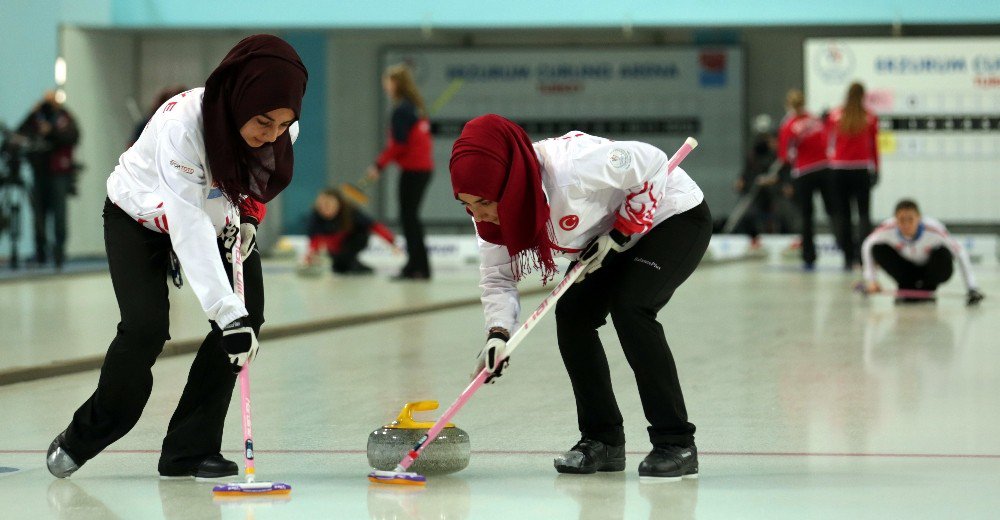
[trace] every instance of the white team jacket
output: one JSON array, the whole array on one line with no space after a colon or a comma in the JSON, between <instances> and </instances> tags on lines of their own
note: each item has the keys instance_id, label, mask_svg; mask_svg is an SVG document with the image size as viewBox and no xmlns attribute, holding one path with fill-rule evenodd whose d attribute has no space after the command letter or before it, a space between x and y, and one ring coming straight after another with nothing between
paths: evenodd
<instances>
[{"instance_id":1,"label":"white team jacket","mask_svg":"<svg viewBox=\"0 0 1000 520\"><path fill-rule=\"evenodd\" d=\"M574 260L592 238L610 232L614 226L632 237L626 250L651 229L668 218L698 206L704 199L703 193L694 181L679 167L666 176L668 157L664 152L649 144L631 141L612 141L573 130L561 137L544 140L533 144L541 166L542 185L550 207L550 218L555 234L555 252ZM480 238L478 242L481 260L480 273L486 328L501 327L512 333L518 320L519 298L510 263L511 258L505 246L489 243Z\"/></svg>"},{"instance_id":2,"label":"white team jacket","mask_svg":"<svg viewBox=\"0 0 1000 520\"><path fill-rule=\"evenodd\" d=\"M885 219L862 243L863 277L868 282L876 282L876 270L877 266L872 257L872 247L877 244L887 244L894 248L902 257L918 265L926 264L933 250L942 246L947 247L957 261L968 289L976 289L977 287L968 253L958 242L954 240L940 221L930 217L921 216L921 228L913 240L908 240L903 237L894 218Z\"/></svg>"},{"instance_id":3,"label":"white team jacket","mask_svg":"<svg viewBox=\"0 0 1000 520\"><path fill-rule=\"evenodd\" d=\"M212 183L206 152L203 132L202 103L205 88L196 88L173 97L160 107L147 124L138 140L123 154L107 181L107 193L111 201L142 225L153 231L169 234L173 248L182 264L186 277L208 317L224 328L232 321L247 314L247 310L232 289L220 257L216 239L229 222L239 226L239 211ZM293 142L297 134L297 126L289 129Z\"/></svg>"}]
</instances>

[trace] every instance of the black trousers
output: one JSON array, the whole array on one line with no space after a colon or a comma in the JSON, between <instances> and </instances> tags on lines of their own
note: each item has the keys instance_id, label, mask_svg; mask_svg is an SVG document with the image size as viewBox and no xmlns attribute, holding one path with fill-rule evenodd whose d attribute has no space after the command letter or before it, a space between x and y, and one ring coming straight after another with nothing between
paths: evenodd
<instances>
[{"instance_id":1,"label":"black trousers","mask_svg":"<svg viewBox=\"0 0 1000 520\"><path fill-rule=\"evenodd\" d=\"M34 225L36 252L36 256L39 262L45 262L47 258L47 253L51 251L57 266L61 266L64 260L64 248L67 236L67 200L72 180L71 175L55 175L36 171L33 190L34 214ZM54 238L50 248L48 225L50 218L53 224Z\"/></svg>"},{"instance_id":2,"label":"black trousers","mask_svg":"<svg viewBox=\"0 0 1000 520\"><path fill-rule=\"evenodd\" d=\"M431 179L431 171L403 171L400 176L399 189L400 217L406 243L408 259L402 271L403 275L423 275L430 276L431 272L425 240L424 228L419 215L422 202L427 188Z\"/></svg>"},{"instance_id":3,"label":"black trousers","mask_svg":"<svg viewBox=\"0 0 1000 520\"><path fill-rule=\"evenodd\" d=\"M656 319L658 311L666 305L675 291L694 271L707 249L712 231L712 219L706 202L695 208L670 218L658 225L629 250L613 257L610 262L567 291L559 301L555 310L559 348L571 381L576 401L579 428L583 436L614 445L624 445L623 418L615 400L608 363L597 329L604 325L609 313L628 361L635 375L644 412L650 425L647 431L653 445L689 445L693 443L695 426L689 422L676 367L662 327Z\"/></svg>"},{"instance_id":4,"label":"black trousers","mask_svg":"<svg viewBox=\"0 0 1000 520\"><path fill-rule=\"evenodd\" d=\"M801 253L803 262L810 265L816 261L817 257L815 242L814 214L814 195L818 191L822 198L825 210L831 221L831 228L835 230L835 235L838 225L837 202L835 196L835 188L829 170L823 169L803 175L793 180L794 197L801 213L802 227L801 231L802 239Z\"/></svg>"},{"instance_id":5,"label":"black trousers","mask_svg":"<svg viewBox=\"0 0 1000 520\"><path fill-rule=\"evenodd\" d=\"M361 252L367 247L370 235L370 230L361 226L355 226L353 230L347 235L337 251L329 250L329 255L332 261L332 270L337 273L341 273L349 271L353 269L359 265L358 257Z\"/></svg>"},{"instance_id":6,"label":"black trousers","mask_svg":"<svg viewBox=\"0 0 1000 520\"><path fill-rule=\"evenodd\" d=\"M89 460L130 431L138 420L151 392L153 380L151 369L169 336L168 299L169 254L171 247L169 236L146 229L107 200L104 210L105 239L111 277L121 315L116 336L109 347L95 392L75 413L67 431L66 450L79 463ZM236 378L229 367L229 361L221 346L221 332L214 325L197 352L179 403L169 423L160 458L160 469L188 470L208 456L220 453L224 422ZM258 334L263 321L264 296L259 254L251 253L244 262L245 296L252 326ZM209 254L219 254L231 279L231 268L220 251Z\"/></svg>"},{"instance_id":7,"label":"black trousers","mask_svg":"<svg viewBox=\"0 0 1000 520\"><path fill-rule=\"evenodd\" d=\"M936 290L938 286L950 279L953 273L953 256L949 250L943 246L936 248L931 252L928 262L923 265L916 264L904 258L892 247L886 244L878 244L872 247L872 254L876 263L884 269L896 282L900 289L917 289L931 291Z\"/></svg>"},{"instance_id":8,"label":"black trousers","mask_svg":"<svg viewBox=\"0 0 1000 520\"><path fill-rule=\"evenodd\" d=\"M841 229L841 247L844 252L845 266L860 263L860 245L872 230L870 211L871 188L873 176L868 170L836 170L832 172L835 181L839 217ZM853 215L855 208L857 213L857 229L854 228Z\"/></svg>"}]
</instances>

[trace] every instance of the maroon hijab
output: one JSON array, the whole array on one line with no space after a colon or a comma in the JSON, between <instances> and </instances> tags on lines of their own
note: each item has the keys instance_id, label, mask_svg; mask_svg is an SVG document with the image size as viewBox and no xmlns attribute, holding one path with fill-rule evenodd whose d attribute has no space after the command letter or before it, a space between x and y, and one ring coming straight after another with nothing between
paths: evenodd
<instances>
[{"instance_id":1,"label":"maroon hijab","mask_svg":"<svg viewBox=\"0 0 1000 520\"><path fill-rule=\"evenodd\" d=\"M308 73L297 53L288 43L275 36L262 34L248 37L239 42L227 55L206 81L203 108L205 143L212 176L219 189L232 201L238 201L242 195L248 195L263 203L270 201L290 183L293 171L293 151L289 133L285 132L273 143L267 143L256 149L250 147L239 134L241 127L253 117L280 108L288 108L294 111L297 120L301 115L301 104L305 91Z\"/></svg>"},{"instance_id":2,"label":"maroon hijab","mask_svg":"<svg viewBox=\"0 0 1000 520\"><path fill-rule=\"evenodd\" d=\"M484 222L476 223L478 235L488 242L505 246L510 254L515 280L519 280L534 267L542 270L543 282L552 279L557 271L552 254L553 234L548 203L542 187L540 166L530 139L522 128L509 120L494 114L488 114L469 121L454 144L450 164L450 170L454 194L464 193L497 202L500 225Z\"/></svg>"}]
</instances>

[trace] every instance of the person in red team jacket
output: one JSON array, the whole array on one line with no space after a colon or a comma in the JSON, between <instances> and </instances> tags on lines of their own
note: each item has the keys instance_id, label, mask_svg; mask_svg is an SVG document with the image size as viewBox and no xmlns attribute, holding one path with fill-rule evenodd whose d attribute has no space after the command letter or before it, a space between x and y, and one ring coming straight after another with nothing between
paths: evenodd
<instances>
[{"instance_id":1,"label":"person in red team jacket","mask_svg":"<svg viewBox=\"0 0 1000 520\"><path fill-rule=\"evenodd\" d=\"M433 172L432 143L429 122L427 118L423 100L417 88L410 69L403 64L387 67L382 79L383 89L395 104L390 123L389 142L368 171L368 178L377 179L381 171L391 162L396 162L402 171L399 184L400 217L406 242L408 260L396 279L430 280L431 272L425 240L424 229L419 216L420 207Z\"/></svg>"},{"instance_id":2,"label":"person in red team jacket","mask_svg":"<svg viewBox=\"0 0 1000 520\"><path fill-rule=\"evenodd\" d=\"M153 381L151 369L169 336L168 271L180 287L179 265L212 325L193 362L186 384L163 441L158 468L160 476L213 478L237 475L237 465L220 455L223 427L237 374L257 350L257 335L264 320L264 294L261 265L254 238L266 204L290 184L293 168L293 136L306 86L307 71L293 47L276 36L255 35L238 42L208 78L205 85L171 97L153 116L136 142L122 156L109 177L103 215L105 239L110 273L121 315L114 340L110 344L95 392L77 409L68 427L53 440L47 453L47 468L56 477L65 478L134 428L151 393ZM244 257L245 304L232 288L231 251L239 233Z\"/></svg>"},{"instance_id":3,"label":"person in red team jacket","mask_svg":"<svg viewBox=\"0 0 1000 520\"><path fill-rule=\"evenodd\" d=\"M863 106L865 91L863 84L857 82L850 85L844 105L831 111L827 119L827 130L829 134L829 150L830 166L836 189L837 209L842 226L841 237L845 260L845 269L861 263L860 242L871 232L870 201L871 188L877 183L879 163L877 144L878 118ZM854 233L852 203L858 212L858 232Z\"/></svg>"},{"instance_id":4,"label":"person in red team jacket","mask_svg":"<svg viewBox=\"0 0 1000 520\"><path fill-rule=\"evenodd\" d=\"M791 167L791 174L795 200L801 211L802 229L802 259L807 270L812 270L817 257L814 238L814 195L818 190L821 195L827 215L836 230L836 220L834 188L828 169L826 149L827 137L823 121L809 113L805 108L805 99L801 90L791 89L786 96L786 104L788 111L780 126L779 133L778 158Z\"/></svg>"},{"instance_id":5,"label":"person in red team jacket","mask_svg":"<svg viewBox=\"0 0 1000 520\"><path fill-rule=\"evenodd\" d=\"M324 190L318 195L308 221L309 250L305 261L305 265L315 265L320 254L325 251L331 258L333 272L339 274L369 274L373 272L372 268L359 262L358 256L367 247L371 233L379 236L395 249L395 236L385 225L374 220L352 204L336 189L330 188Z\"/></svg>"}]
</instances>

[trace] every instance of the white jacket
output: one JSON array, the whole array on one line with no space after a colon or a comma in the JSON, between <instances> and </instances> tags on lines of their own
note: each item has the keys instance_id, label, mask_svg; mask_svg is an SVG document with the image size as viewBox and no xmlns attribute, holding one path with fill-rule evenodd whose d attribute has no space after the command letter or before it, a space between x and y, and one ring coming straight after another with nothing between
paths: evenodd
<instances>
[{"instance_id":1,"label":"white jacket","mask_svg":"<svg viewBox=\"0 0 1000 520\"><path fill-rule=\"evenodd\" d=\"M901 257L917 265L923 265L928 262L932 251L939 247L946 247L957 261L968 289L976 289L977 285L967 251L951 237L943 223L931 217L922 216L917 235L911 240L904 238L894 218L885 219L862 243L863 277L868 282L876 281L876 266L872 254L872 247L877 244L887 244L897 251Z\"/></svg>"},{"instance_id":2,"label":"white jacket","mask_svg":"<svg viewBox=\"0 0 1000 520\"><path fill-rule=\"evenodd\" d=\"M703 193L694 181L679 167L670 176L666 175L668 155L650 144L632 141L614 141L574 131L563 136L534 143L534 148L541 166L542 185L550 206L550 218L555 234L554 252L574 260L590 240L615 228L632 237L626 248L630 248L651 229L668 218L698 206L704 199ZM511 259L506 247L487 242L479 238L481 286L486 328L501 327L513 333L518 320L519 298L510 263Z\"/></svg>"},{"instance_id":3,"label":"white jacket","mask_svg":"<svg viewBox=\"0 0 1000 520\"><path fill-rule=\"evenodd\" d=\"M160 107L147 124L138 140L123 154L107 181L107 192L110 200L138 222L152 231L169 234L172 246L180 261L187 279L208 317L223 328L236 319L248 314L246 308L233 291L218 251L217 239L227 224L240 225L239 211L213 184L207 157L203 132L202 103L205 88L196 88L173 97ZM294 126L290 130L293 141L298 131Z\"/></svg>"}]
</instances>

